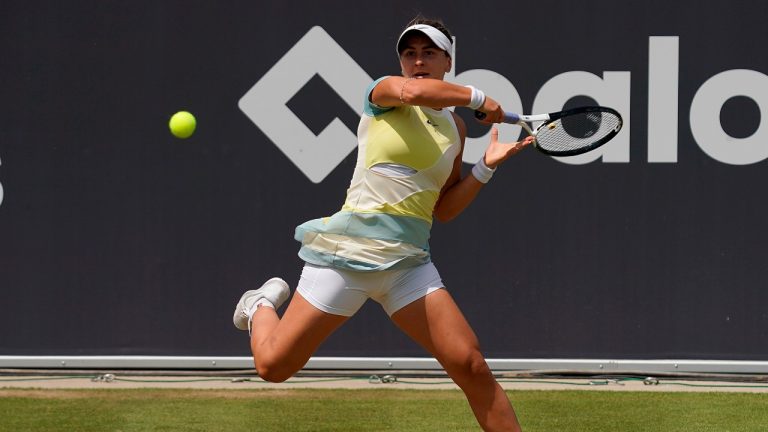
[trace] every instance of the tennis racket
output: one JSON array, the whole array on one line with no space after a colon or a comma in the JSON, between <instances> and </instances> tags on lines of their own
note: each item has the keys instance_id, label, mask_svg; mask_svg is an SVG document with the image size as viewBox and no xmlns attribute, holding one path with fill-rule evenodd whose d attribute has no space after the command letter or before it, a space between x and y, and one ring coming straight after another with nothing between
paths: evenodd
<instances>
[{"instance_id":1,"label":"tennis racket","mask_svg":"<svg viewBox=\"0 0 768 432\"><path fill-rule=\"evenodd\" d=\"M534 137L534 145L539 151L552 156L572 156L582 154L595 149L606 143L618 134L624 124L621 115L612 108L597 106L588 106L548 114L524 115L506 112L504 122L521 126L526 132ZM475 117L482 121L487 114L475 110ZM527 123L543 122L533 130Z\"/></svg>"}]
</instances>

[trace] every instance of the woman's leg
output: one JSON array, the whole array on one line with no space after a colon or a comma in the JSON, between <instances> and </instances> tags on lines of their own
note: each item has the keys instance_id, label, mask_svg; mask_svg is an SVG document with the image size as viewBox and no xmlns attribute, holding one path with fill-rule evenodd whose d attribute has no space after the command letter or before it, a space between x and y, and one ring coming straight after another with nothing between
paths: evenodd
<instances>
[{"instance_id":1,"label":"woman's leg","mask_svg":"<svg viewBox=\"0 0 768 432\"><path fill-rule=\"evenodd\" d=\"M395 312L391 317L394 323L408 335L432 354L440 363L449 375L464 392L478 422L485 431L521 431L517 418L506 394L496 381L481 352L476 336L450 295L445 289L439 289Z\"/></svg>"},{"instance_id":2,"label":"woman's leg","mask_svg":"<svg viewBox=\"0 0 768 432\"><path fill-rule=\"evenodd\" d=\"M335 330L348 319L348 317L326 313L314 307L297 292L293 297L283 317L279 318L274 308L262 306L253 313L251 339L251 348L256 368L260 377L267 381L282 382L289 378L303 367L321 343Z\"/></svg>"}]
</instances>

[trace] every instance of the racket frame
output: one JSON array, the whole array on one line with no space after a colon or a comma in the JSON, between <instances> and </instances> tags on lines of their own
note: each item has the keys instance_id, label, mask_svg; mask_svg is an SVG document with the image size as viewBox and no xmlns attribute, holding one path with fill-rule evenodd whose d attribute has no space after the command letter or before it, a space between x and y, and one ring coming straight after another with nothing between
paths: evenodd
<instances>
[{"instance_id":1,"label":"racket frame","mask_svg":"<svg viewBox=\"0 0 768 432\"><path fill-rule=\"evenodd\" d=\"M534 137L534 147L541 152L553 156L574 156L589 152L601 146L616 136L623 126L623 119L617 111L609 107L597 106L587 106L562 111L545 114L525 115L509 112L505 112L504 119L504 123L514 124L522 127L529 135ZM619 120L618 124L611 133L587 146L572 150L562 151L552 151L542 148L538 145L537 136L538 131L542 129L554 121L567 116L590 112L605 112L615 115ZM481 120L485 117L485 113L476 110L475 117ZM533 129L528 124L534 122L543 122Z\"/></svg>"}]
</instances>

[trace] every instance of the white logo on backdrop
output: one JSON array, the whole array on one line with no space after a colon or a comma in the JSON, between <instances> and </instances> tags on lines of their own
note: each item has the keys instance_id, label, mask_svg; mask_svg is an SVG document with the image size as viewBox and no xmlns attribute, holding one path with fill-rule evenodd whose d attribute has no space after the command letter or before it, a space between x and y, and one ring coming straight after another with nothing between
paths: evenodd
<instances>
[{"instance_id":1,"label":"white logo on backdrop","mask_svg":"<svg viewBox=\"0 0 768 432\"><path fill-rule=\"evenodd\" d=\"M239 101L239 107L295 165L313 182L320 183L345 158L357 147L356 134L350 130L336 117L319 135L315 135L285 104L316 74L323 78L355 112L361 111L362 92L373 80L335 41L323 28L316 26L304 35Z\"/></svg>"},{"instance_id":2,"label":"white logo on backdrop","mask_svg":"<svg viewBox=\"0 0 768 432\"><path fill-rule=\"evenodd\" d=\"M356 113L361 110L362 91L373 80L359 65L323 28L316 26L308 31L240 100L239 107L296 166L313 182L320 183L345 158L356 148L356 136L336 117L319 135L315 135L285 104L317 74L321 76ZM736 96L746 96L754 102L762 113L768 112L768 76L752 70L729 70L719 73L702 83L690 104L689 124L697 146L710 157L726 164L743 165L760 162L768 157L768 122L761 121L754 133L744 138L731 137L723 129L718 116L725 101ZM551 78L541 87L533 101L531 113L559 111L571 97L585 95L602 105L611 106L621 113L625 121L624 127L617 137L605 146L582 156L555 159L568 164L585 164L599 159L606 163L630 163L631 97L631 71L605 71L600 75L582 71L567 71ZM647 162L652 163L675 163L678 159L679 61L679 36L654 36L649 38L648 65ZM524 113L523 104L515 86L502 75L494 71L483 69L471 69L454 76L453 71L446 76L446 80L462 84L475 84L498 100L507 111ZM466 163L474 163L482 156L488 141L487 133L484 137L467 138L463 159ZM519 126L500 125L500 133L507 138L519 135ZM454 50L454 70L458 61Z\"/></svg>"}]
</instances>

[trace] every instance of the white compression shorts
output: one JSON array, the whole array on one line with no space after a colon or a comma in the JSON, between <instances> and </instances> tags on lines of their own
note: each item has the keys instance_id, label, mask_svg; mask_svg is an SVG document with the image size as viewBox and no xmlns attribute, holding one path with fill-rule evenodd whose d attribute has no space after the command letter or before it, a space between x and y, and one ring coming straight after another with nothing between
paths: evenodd
<instances>
[{"instance_id":1,"label":"white compression shorts","mask_svg":"<svg viewBox=\"0 0 768 432\"><path fill-rule=\"evenodd\" d=\"M346 316L353 316L369 298L381 304L386 313L390 316L403 307L443 287L443 281L432 262L426 264L406 269L369 272L358 272L305 264L296 290L301 296L321 311L332 314Z\"/></svg>"}]
</instances>

